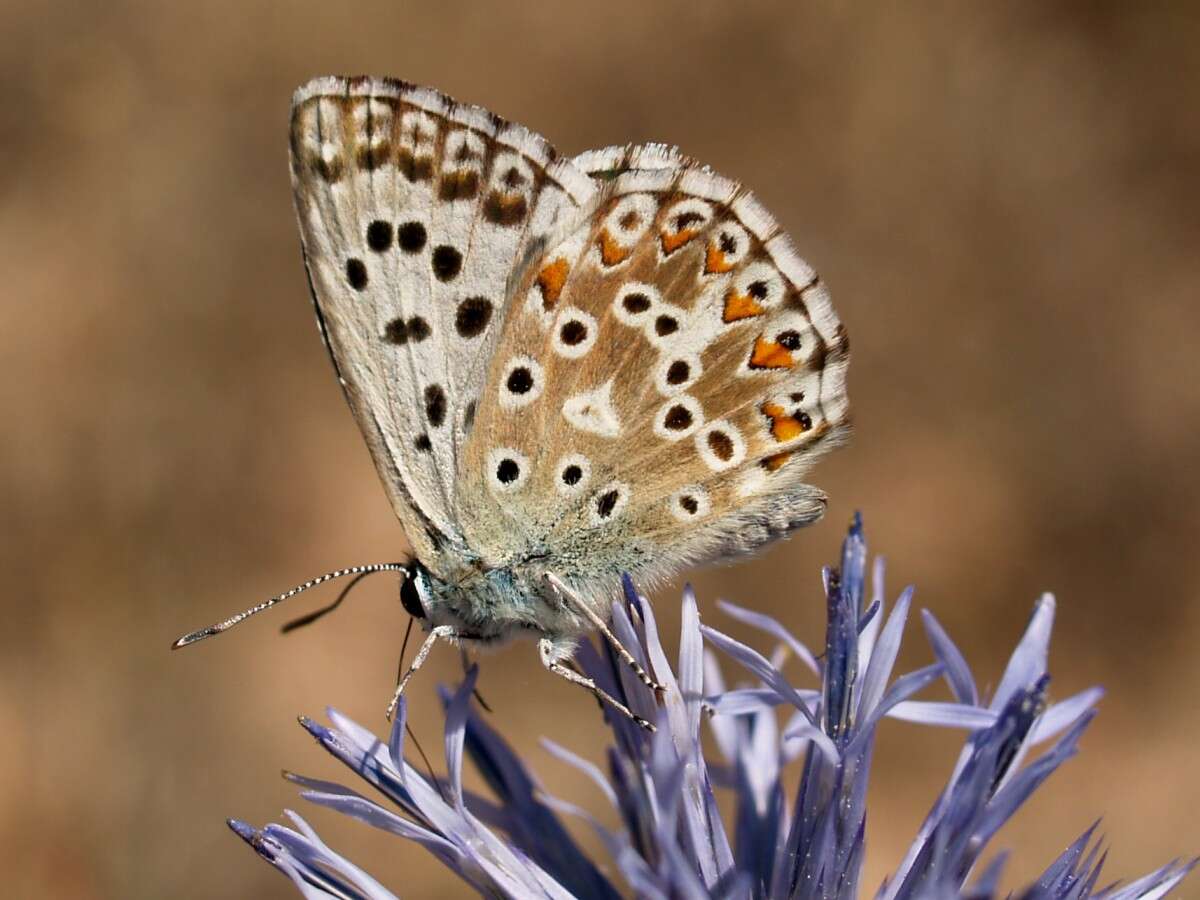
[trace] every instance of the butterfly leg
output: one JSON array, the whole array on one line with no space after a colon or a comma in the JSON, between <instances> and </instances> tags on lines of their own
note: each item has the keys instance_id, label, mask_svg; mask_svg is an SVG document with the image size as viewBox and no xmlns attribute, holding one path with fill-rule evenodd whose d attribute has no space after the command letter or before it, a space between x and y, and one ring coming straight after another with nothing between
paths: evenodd
<instances>
[{"instance_id":1,"label":"butterfly leg","mask_svg":"<svg viewBox=\"0 0 1200 900\"><path fill-rule=\"evenodd\" d=\"M591 692L600 701L607 704L649 732L655 732L655 726L651 723L634 713L626 706L599 687L592 679L581 674L564 664L560 659L553 642L546 637L538 641L539 653L542 664L552 673Z\"/></svg>"},{"instance_id":2,"label":"butterfly leg","mask_svg":"<svg viewBox=\"0 0 1200 900\"><path fill-rule=\"evenodd\" d=\"M419 649L412 663L397 685L392 699L387 708L386 715L387 720L390 721L401 696L409 680L425 662L433 646L438 639L451 640L458 636L456 631L450 626L443 625L432 628Z\"/></svg>"},{"instance_id":3,"label":"butterfly leg","mask_svg":"<svg viewBox=\"0 0 1200 900\"><path fill-rule=\"evenodd\" d=\"M623 661L631 668L637 677L661 699L665 692L665 687L655 682L610 629L606 621L587 604L570 590L564 582L552 573L546 573L545 577L561 599L585 616L610 644Z\"/></svg>"}]
</instances>

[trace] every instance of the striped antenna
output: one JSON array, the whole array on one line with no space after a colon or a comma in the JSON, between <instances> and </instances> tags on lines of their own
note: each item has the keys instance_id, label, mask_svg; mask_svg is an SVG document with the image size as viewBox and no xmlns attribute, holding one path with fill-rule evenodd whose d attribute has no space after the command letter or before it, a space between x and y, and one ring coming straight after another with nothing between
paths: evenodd
<instances>
[{"instance_id":1,"label":"striped antenna","mask_svg":"<svg viewBox=\"0 0 1200 900\"><path fill-rule=\"evenodd\" d=\"M408 577L410 567L401 563L383 563L349 567L334 571L308 581L281 594L260 603L223 621L199 630L186 634L172 643L172 649L178 649L223 632L249 618L309 589L329 581L351 575L361 576L383 571L397 571Z\"/></svg>"}]
</instances>

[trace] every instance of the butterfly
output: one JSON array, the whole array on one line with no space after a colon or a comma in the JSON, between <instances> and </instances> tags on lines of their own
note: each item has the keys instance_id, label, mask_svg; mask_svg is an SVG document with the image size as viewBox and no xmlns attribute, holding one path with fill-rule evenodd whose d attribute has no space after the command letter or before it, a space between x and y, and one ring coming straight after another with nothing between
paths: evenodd
<instances>
[{"instance_id":1,"label":"butterfly","mask_svg":"<svg viewBox=\"0 0 1200 900\"><path fill-rule=\"evenodd\" d=\"M388 569L402 572L401 602L428 633L396 696L439 639L474 648L533 636L546 669L580 684L626 715L636 716L567 664L579 638L598 629L648 684L654 683L607 629L611 600L625 573L650 586L688 565L749 554L823 516L827 497L802 479L815 459L844 441L850 424L845 379L850 345L822 283L775 221L745 188L663 144L616 146L563 158L539 134L427 88L391 79L320 77L299 88L293 97L290 136L291 176L306 268L322 337L395 512L414 550L411 560L334 572L175 643L191 644L328 578Z\"/></svg>"}]
</instances>

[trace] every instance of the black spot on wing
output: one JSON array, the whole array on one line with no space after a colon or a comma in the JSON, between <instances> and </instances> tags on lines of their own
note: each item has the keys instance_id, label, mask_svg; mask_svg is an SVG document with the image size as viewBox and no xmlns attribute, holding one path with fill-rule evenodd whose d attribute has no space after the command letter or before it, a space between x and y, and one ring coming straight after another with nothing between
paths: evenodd
<instances>
[{"instance_id":1,"label":"black spot on wing","mask_svg":"<svg viewBox=\"0 0 1200 900\"><path fill-rule=\"evenodd\" d=\"M345 268L346 278L351 287L358 291L363 291L366 287L368 283L368 275L366 267L362 260L355 258L351 258L346 261Z\"/></svg>"},{"instance_id":2,"label":"black spot on wing","mask_svg":"<svg viewBox=\"0 0 1200 900\"><path fill-rule=\"evenodd\" d=\"M491 317L493 309L491 302L485 298L479 297L472 297L461 301L456 312L455 326L459 335L464 338L472 338L478 336L486 329Z\"/></svg>"},{"instance_id":3,"label":"black spot on wing","mask_svg":"<svg viewBox=\"0 0 1200 900\"><path fill-rule=\"evenodd\" d=\"M391 247L393 239L393 229L391 223L383 220L374 220L368 226L366 232L366 241L371 250L380 253L387 251Z\"/></svg>"},{"instance_id":4,"label":"black spot on wing","mask_svg":"<svg viewBox=\"0 0 1200 900\"><path fill-rule=\"evenodd\" d=\"M432 427L436 428L441 426L445 420L447 404L445 392L441 386L434 384L426 387L424 393L425 410L427 419Z\"/></svg>"},{"instance_id":5,"label":"black spot on wing","mask_svg":"<svg viewBox=\"0 0 1200 900\"><path fill-rule=\"evenodd\" d=\"M462 253L450 245L439 245L433 249L431 263L434 274L439 280L444 282L452 280L460 274L462 263Z\"/></svg>"},{"instance_id":6,"label":"black spot on wing","mask_svg":"<svg viewBox=\"0 0 1200 900\"><path fill-rule=\"evenodd\" d=\"M408 253L417 253L423 249L427 241L426 229L420 222L410 221L401 225L397 231L397 241L401 249Z\"/></svg>"},{"instance_id":7,"label":"black spot on wing","mask_svg":"<svg viewBox=\"0 0 1200 900\"><path fill-rule=\"evenodd\" d=\"M611 516L615 508L620 496L619 490L614 488L609 490L601 495L597 498L596 509L597 515L601 518L607 518Z\"/></svg>"}]
</instances>

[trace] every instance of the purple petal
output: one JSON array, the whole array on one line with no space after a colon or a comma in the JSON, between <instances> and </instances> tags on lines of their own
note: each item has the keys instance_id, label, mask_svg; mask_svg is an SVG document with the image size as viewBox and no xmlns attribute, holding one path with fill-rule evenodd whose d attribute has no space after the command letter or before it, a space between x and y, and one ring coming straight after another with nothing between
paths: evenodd
<instances>
[{"instance_id":1,"label":"purple petal","mask_svg":"<svg viewBox=\"0 0 1200 900\"><path fill-rule=\"evenodd\" d=\"M782 699L804 712L809 720L815 724L812 711L779 670L772 666L768 660L756 651L736 640L708 626L702 625L701 630L706 639L757 677L770 688L776 691Z\"/></svg>"},{"instance_id":2,"label":"purple petal","mask_svg":"<svg viewBox=\"0 0 1200 900\"><path fill-rule=\"evenodd\" d=\"M540 741L543 748L557 759L575 768L591 780L615 807L617 799L610 785L599 768L589 761L575 754L548 738L543 737Z\"/></svg>"},{"instance_id":3,"label":"purple petal","mask_svg":"<svg viewBox=\"0 0 1200 900\"><path fill-rule=\"evenodd\" d=\"M882 697L898 654L914 590L910 587L902 593L886 623L872 652L861 680L858 710L858 718L869 717Z\"/></svg>"},{"instance_id":4,"label":"purple petal","mask_svg":"<svg viewBox=\"0 0 1200 900\"><path fill-rule=\"evenodd\" d=\"M933 701L917 701L907 700L897 704L888 712L888 717L910 722L940 727L958 728L973 731L991 726L997 720L997 713L987 709L962 703L952 703Z\"/></svg>"},{"instance_id":5,"label":"purple petal","mask_svg":"<svg viewBox=\"0 0 1200 900\"><path fill-rule=\"evenodd\" d=\"M936 657L945 667L947 681L954 696L961 703L975 706L979 703L976 686L969 667L961 653L930 610L922 610L923 625L928 639Z\"/></svg>"},{"instance_id":6,"label":"purple petal","mask_svg":"<svg viewBox=\"0 0 1200 900\"><path fill-rule=\"evenodd\" d=\"M700 629L700 619L695 594L691 586L686 585L683 594L680 637L679 666L679 688L688 713L688 733L698 737L704 688L703 640Z\"/></svg>"},{"instance_id":7,"label":"purple petal","mask_svg":"<svg viewBox=\"0 0 1200 900\"><path fill-rule=\"evenodd\" d=\"M445 754L451 795L456 806L463 807L462 771L462 764L467 720L469 713L469 706L478 676L478 666L472 664L459 688L454 694L446 710L445 719Z\"/></svg>"},{"instance_id":8,"label":"purple petal","mask_svg":"<svg viewBox=\"0 0 1200 900\"><path fill-rule=\"evenodd\" d=\"M815 730L810 739L832 761L836 761L838 753L833 741L822 731L817 728L811 712L802 698L777 669L771 666L767 660L755 651L735 640L707 626L702 625L701 629L706 639L742 665L779 693L785 701L790 703L803 713Z\"/></svg>"},{"instance_id":9,"label":"purple petal","mask_svg":"<svg viewBox=\"0 0 1200 900\"><path fill-rule=\"evenodd\" d=\"M1049 643L1055 615L1055 601L1052 595L1044 594L1035 605L1031 618L1017 647L1012 655L989 707L997 711L1007 704L1016 691L1027 689L1046 674Z\"/></svg>"},{"instance_id":10,"label":"purple petal","mask_svg":"<svg viewBox=\"0 0 1200 900\"><path fill-rule=\"evenodd\" d=\"M777 620L765 614L743 608L725 600L718 600L717 604L720 609L732 618L742 623L758 629L774 637L788 647L795 656L816 675L820 676L820 668L812 652Z\"/></svg>"},{"instance_id":11,"label":"purple petal","mask_svg":"<svg viewBox=\"0 0 1200 900\"><path fill-rule=\"evenodd\" d=\"M734 758L739 740L737 723L728 717L720 716L709 716L709 728L722 755L728 761ZM707 646L703 651L704 675L704 687L708 702L726 693L725 682L715 655Z\"/></svg>"},{"instance_id":12,"label":"purple petal","mask_svg":"<svg viewBox=\"0 0 1200 900\"><path fill-rule=\"evenodd\" d=\"M1034 724L1027 741L1031 746L1053 737L1095 706L1105 694L1101 687L1092 687L1050 706Z\"/></svg>"}]
</instances>

